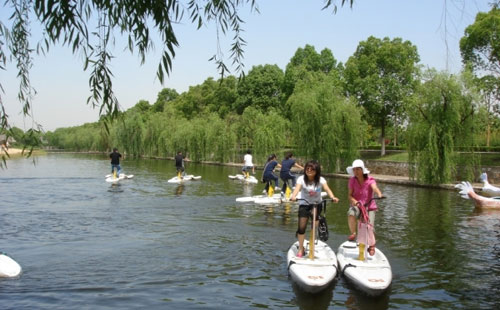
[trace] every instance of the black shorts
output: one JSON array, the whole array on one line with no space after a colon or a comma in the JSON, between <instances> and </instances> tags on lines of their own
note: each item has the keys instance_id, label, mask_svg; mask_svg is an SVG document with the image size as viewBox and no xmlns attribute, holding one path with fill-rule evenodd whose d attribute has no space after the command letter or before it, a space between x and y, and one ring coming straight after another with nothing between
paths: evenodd
<instances>
[{"instance_id":1,"label":"black shorts","mask_svg":"<svg viewBox=\"0 0 500 310\"><path fill-rule=\"evenodd\" d=\"M298 216L299 218L303 218L305 217L307 218L312 217L312 213L313 207L315 205L300 205L299 207ZM319 218L319 214L320 214L322 210L322 206L320 203L318 206L317 204L317 209L316 220L320 219Z\"/></svg>"}]
</instances>

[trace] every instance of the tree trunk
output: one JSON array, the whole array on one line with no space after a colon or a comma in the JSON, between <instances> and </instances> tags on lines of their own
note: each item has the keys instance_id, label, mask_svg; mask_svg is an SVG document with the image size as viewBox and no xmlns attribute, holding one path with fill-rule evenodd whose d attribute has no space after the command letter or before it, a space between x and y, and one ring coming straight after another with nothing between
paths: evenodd
<instances>
[{"instance_id":1,"label":"tree trunk","mask_svg":"<svg viewBox=\"0 0 500 310\"><path fill-rule=\"evenodd\" d=\"M490 128L490 124L488 121L487 129L486 146L489 147L490 147L490 137L491 133Z\"/></svg>"},{"instance_id":2,"label":"tree trunk","mask_svg":"<svg viewBox=\"0 0 500 310\"><path fill-rule=\"evenodd\" d=\"M381 127L381 156L385 156L385 126L384 122Z\"/></svg>"}]
</instances>

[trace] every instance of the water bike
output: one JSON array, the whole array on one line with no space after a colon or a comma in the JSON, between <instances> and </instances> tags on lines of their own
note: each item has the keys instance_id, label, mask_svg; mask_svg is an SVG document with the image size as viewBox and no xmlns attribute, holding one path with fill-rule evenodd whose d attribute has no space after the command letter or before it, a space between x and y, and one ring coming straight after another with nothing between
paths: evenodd
<instances>
[{"instance_id":1,"label":"water bike","mask_svg":"<svg viewBox=\"0 0 500 310\"><path fill-rule=\"evenodd\" d=\"M126 179L130 179L134 177L134 175L128 175L121 173L118 176L115 171L113 174L109 174L105 176L106 183L107 182L113 183Z\"/></svg>"},{"instance_id":2,"label":"water bike","mask_svg":"<svg viewBox=\"0 0 500 310\"><path fill-rule=\"evenodd\" d=\"M373 232L373 226L370 226L368 215L366 209L371 200L364 205L359 204L361 215L358 226L357 241L346 241L340 245L337 252L337 256L341 273L356 287L370 296L376 296L381 294L388 289L392 281L392 270L387 258L379 248L376 248L374 255L370 255L367 251L368 245L375 246L375 238ZM372 198L376 200L381 198Z\"/></svg>"},{"instance_id":3,"label":"water bike","mask_svg":"<svg viewBox=\"0 0 500 310\"><path fill-rule=\"evenodd\" d=\"M21 273L22 269L20 265L8 255L0 252L0 278L4 277L5 278L10 278L19 276Z\"/></svg>"},{"instance_id":4,"label":"water bike","mask_svg":"<svg viewBox=\"0 0 500 310\"><path fill-rule=\"evenodd\" d=\"M172 178L167 181L169 183L175 183L179 184L184 182L186 181L197 180L201 179L201 176L187 175L183 175L179 172L177 176Z\"/></svg>"},{"instance_id":5,"label":"water bike","mask_svg":"<svg viewBox=\"0 0 500 310\"><path fill-rule=\"evenodd\" d=\"M310 241L304 240L305 255L302 257L297 257L300 242L296 241L289 249L287 255L287 261L288 271L291 278L300 288L307 292L314 293L320 292L330 285L330 283L336 278L338 268L337 258L333 250L323 241L317 240L316 225L315 220L312 220L312 228L310 232ZM325 210L327 200L324 200L320 203L315 205L312 209L312 218L315 219L317 214L317 207L322 205Z\"/></svg>"},{"instance_id":6,"label":"water bike","mask_svg":"<svg viewBox=\"0 0 500 310\"><path fill-rule=\"evenodd\" d=\"M266 183L267 193L264 190L264 194L260 195L241 197L236 198L236 202L248 203L265 204L278 204L291 202L290 198L292 190L288 183L284 193L280 192L275 194L275 189L272 185L270 180ZM322 197L326 197L328 193L324 192L320 192ZM299 192L297 196L297 200L301 199L301 192Z\"/></svg>"},{"instance_id":7,"label":"water bike","mask_svg":"<svg viewBox=\"0 0 500 310\"><path fill-rule=\"evenodd\" d=\"M257 178L254 178L256 177L249 175L248 172L245 176L244 174L228 175L229 179L236 180L248 183L257 184L258 182Z\"/></svg>"},{"instance_id":8,"label":"water bike","mask_svg":"<svg viewBox=\"0 0 500 310\"><path fill-rule=\"evenodd\" d=\"M360 290L371 296L376 296L382 294L390 285L392 281L392 271L388 260L381 250L377 248L373 256L367 254L363 260L359 260L360 252L360 244L354 241L347 241L340 245L337 252L337 256L341 273ZM361 251L365 251L364 247Z\"/></svg>"},{"instance_id":9,"label":"water bike","mask_svg":"<svg viewBox=\"0 0 500 310\"><path fill-rule=\"evenodd\" d=\"M481 194L487 197L500 197L500 188L490 184L488 181L487 173L485 172L480 175L480 180L483 182L483 186L481 190Z\"/></svg>"},{"instance_id":10,"label":"water bike","mask_svg":"<svg viewBox=\"0 0 500 310\"><path fill-rule=\"evenodd\" d=\"M279 193L280 194L272 194L271 196L268 194L257 195L244 197L240 197L236 198L236 202L246 203L265 204L273 204L290 203L288 202L296 203L296 201L292 201L283 194ZM322 197L326 197L328 193L324 192L320 192ZM297 199L301 199L301 193L299 192L297 196Z\"/></svg>"},{"instance_id":11,"label":"water bike","mask_svg":"<svg viewBox=\"0 0 500 310\"><path fill-rule=\"evenodd\" d=\"M473 200L476 208L481 209L500 209L500 197L484 197L477 194L470 183L465 181L455 185L455 188L460 189L459 193L463 199L469 199L469 198Z\"/></svg>"}]
</instances>

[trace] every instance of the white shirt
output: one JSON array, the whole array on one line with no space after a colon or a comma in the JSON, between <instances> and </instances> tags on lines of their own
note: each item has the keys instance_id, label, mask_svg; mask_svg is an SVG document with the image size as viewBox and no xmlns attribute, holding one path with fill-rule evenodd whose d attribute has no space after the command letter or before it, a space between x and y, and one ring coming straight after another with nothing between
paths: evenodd
<instances>
[{"instance_id":1,"label":"white shirt","mask_svg":"<svg viewBox=\"0 0 500 310\"><path fill-rule=\"evenodd\" d=\"M320 177L319 184L315 185L315 183L313 182L306 185L304 179L304 175L300 175L297 180L297 184L301 184L301 198L307 201L301 200L298 202L302 205L306 205L309 204L320 203L322 200L321 194L323 185L327 181L322 177Z\"/></svg>"},{"instance_id":2,"label":"white shirt","mask_svg":"<svg viewBox=\"0 0 500 310\"><path fill-rule=\"evenodd\" d=\"M248 154L244 155L244 166L251 167L253 167L252 159L252 155Z\"/></svg>"}]
</instances>

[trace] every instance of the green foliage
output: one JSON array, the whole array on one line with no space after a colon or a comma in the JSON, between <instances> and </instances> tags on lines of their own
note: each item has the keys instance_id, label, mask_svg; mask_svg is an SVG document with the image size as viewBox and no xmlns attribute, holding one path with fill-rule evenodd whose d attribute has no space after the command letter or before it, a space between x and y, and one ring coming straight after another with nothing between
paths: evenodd
<instances>
[{"instance_id":1,"label":"green foliage","mask_svg":"<svg viewBox=\"0 0 500 310\"><path fill-rule=\"evenodd\" d=\"M168 118L166 114L162 113L155 113L151 115L144 125L143 146L144 146L143 153L144 155L154 157L165 157L166 155L165 151L167 148L167 144L162 134L169 129L167 125L170 120Z\"/></svg>"},{"instance_id":2,"label":"green foliage","mask_svg":"<svg viewBox=\"0 0 500 310\"><path fill-rule=\"evenodd\" d=\"M206 129L207 134L206 149L204 160L208 160L222 162L229 162L235 160L236 152L235 154L237 141L236 135L229 122L222 119L216 114L211 114L207 120L208 126Z\"/></svg>"},{"instance_id":3,"label":"green foliage","mask_svg":"<svg viewBox=\"0 0 500 310\"><path fill-rule=\"evenodd\" d=\"M297 82L301 80L308 72L319 72L327 74L333 71L337 71L338 74L342 70L342 66L338 64L330 49L325 48L318 54L313 46L307 45L303 48L298 48L294 55L290 60L286 67L283 85L284 101L287 101L294 89Z\"/></svg>"},{"instance_id":4,"label":"green foliage","mask_svg":"<svg viewBox=\"0 0 500 310\"><path fill-rule=\"evenodd\" d=\"M472 90L464 79L444 73L438 73L431 71L427 73L425 83L418 88L409 109L410 123L408 130L408 139L409 161L414 168L409 172L411 176L430 184L449 183L452 179L456 172L456 165L460 162L454 147L469 147L474 145L475 118L474 102L475 98ZM472 172L471 167L476 164L475 160L459 163L467 168L465 177L470 177Z\"/></svg>"},{"instance_id":5,"label":"green foliage","mask_svg":"<svg viewBox=\"0 0 500 310\"><path fill-rule=\"evenodd\" d=\"M317 159L328 169L338 171L345 167L344 163L351 162L358 154L362 124L359 108L353 103L341 96L335 88L335 83L330 76L320 73L311 74L296 85L294 92L287 103L291 106L293 138L300 154L306 158Z\"/></svg>"},{"instance_id":6,"label":"green foliage","mask_svg":"<svg viewBox=\"0 0 500 310\"><path fill-rule=\"evenodd\" d=\"M474 23L466 28L464 36L460 41L460 48L463 60L465 64L471 64L476 71L490 72L494 72L497 77L500 73L500 69L498 65L500 61L500 8L494 7L487 13L481 12L476 15L476 18Z\"/></svg>"},{"instance_id":7,"label":"green foliage","mask_svg":"<svg viewBox=\"0 0 500 310\"><path fill-rule=\"evenodd\" d=\"M176 99L179 95L175 89L167 88L163 88L158 94L157 99L154 104L152 108L153 112L162 112L164 109L164 105Z\"/></svg>"},{"instance_id":8,"label":"green foliage","mask_svg":"<svg viewBox=\"0 0 500 310\"><path fill-rule=\"evenodd\" d=\"M286 133L289 127L289 122L281 114L274 110L272 110L267 113L258 113L256 119L254 119L255 125L255 130L253 134L254 141L253 142L253 148L255 157L261 162L265 162L270 154L278 152L284 144Z\"/></svg>"},{"instance_id":9,"label":"green foliage","mask_svg":"<svg viewBox=\"0 0 500 310\"><path fill-rule=\"evenodd\" d=\"M114 129L113 133L116 138L117 143L117 147L125 152L134 156L135 157L140 157L143 153L143 141L144 122L143 118L140 113L134 111L133 113L129 113L125 114L121 119L116 120L116 125Z\"/></svg>"},{"instance_id":10,"label":"green foliage","mask_svg":"<svg viewBox=\"0 0 500 310\"><path fill-rule=\"evenodd\" d=\"M251 106L266 112L273 107L282 110L281 101L282 103L282 86L284 74L282 70L276 65L261 65L257 66L254 66L244 78L240 82L237 89L238 95L234 108L238 114L242 114L247 107Z\"/></svg>"},{"instance_id":11,"label":"green foliage","mask_svg":"<svg viewBox=\"0 0 500 310\"><path fill-rule=\"evenodd\" d=\"M350 57L346 64L345 71L345 87L349 95L357 99L366 111L365 117L371 125L381 129L381 140L385 140L385 128L395 120L399 119L406 100L413 92L417 83L417 78L419 71L417 65L419 58L416 47L408 41L403 41L400 37L392 40L388 38L380 39L371 36L366 41L360 42L354 55ZM384 155L384 146L380 155Z\"/></svg>"}]
</instances>

